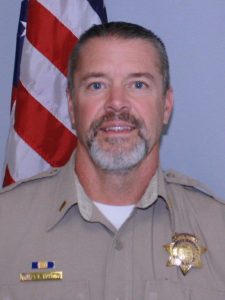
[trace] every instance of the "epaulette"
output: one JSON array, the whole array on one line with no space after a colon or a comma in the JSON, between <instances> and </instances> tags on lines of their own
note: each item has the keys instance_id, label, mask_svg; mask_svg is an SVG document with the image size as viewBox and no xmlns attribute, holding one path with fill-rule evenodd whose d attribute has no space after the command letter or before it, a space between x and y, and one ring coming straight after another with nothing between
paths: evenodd
<instances>
[{"instance_id":1,"label":"epaulette","mask_svg":"<svg viewBox=\"0 0 225 300\"><path fill-rule=\"evenodd\" d=\"M218 197L204 184L199 181L192 178L176 171L171 169L165 172L165 174L166 182L175 184L179 185L181 185L186 189L196 191L202 193L223 203L224 205L225 203L225 201L222 199Z\"/></svg>"},{"instance_id":2,"label":"epaulette","mask_svg":"<svg viewBox=\"0 0 225 300\"><path fill-rule=\"evenodd\" d=\"M10 191L24 183L34 181L40 179L46 178L49 177L54 176L60 172L61 168L51 168L50 170L40 173L36 174L38 175L33 176L23 179L20 180L7 186L0 189L0 194Z\"/></svg>"}]
</instances>

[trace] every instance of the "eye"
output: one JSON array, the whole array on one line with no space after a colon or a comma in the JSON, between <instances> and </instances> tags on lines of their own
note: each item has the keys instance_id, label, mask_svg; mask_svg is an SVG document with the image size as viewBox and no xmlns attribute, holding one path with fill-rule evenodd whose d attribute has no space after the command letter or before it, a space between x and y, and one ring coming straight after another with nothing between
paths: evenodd
<instances>
[{"instance_id":1,"label":"eye","mask_svg":"<svg viewBox=\"0 0 225 300\"><path fill-rule=\"evenodd\" d=\"M89 87L94 90L98 90L102 88L102 83L98 82L94 82L90 84Z\"/></svg>"},{"instance_id":2,"label":"eye","mask_svg":"<svg viewBox=\"0 0 225 300\"><path fill-rule=\"evenodd\" d=\"M135 81L134 83L134 87L137 89L142 89L146 87L146 84L144 82L140 81Z\"/></svg>"}]
</instances>

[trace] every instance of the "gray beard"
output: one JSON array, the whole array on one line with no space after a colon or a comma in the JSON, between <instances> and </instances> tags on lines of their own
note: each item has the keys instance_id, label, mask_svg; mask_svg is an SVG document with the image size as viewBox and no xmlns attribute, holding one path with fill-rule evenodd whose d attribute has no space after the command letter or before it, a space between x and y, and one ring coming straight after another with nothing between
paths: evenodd
<instances>
[{"instance_id":1,"label":"gray beard","mask_svg":"<svg viewBox=\"0 0 225 300\"><path fill-rule=\"evenodd\" d=\"M117 113L113 112L109 112L91 124L89 132L87 136L86 141L87 148L92 159L95 164L100 168L108 172L121 173L128 171L136 166L146 157L149 152L150 148L150 141L147 140L142 131L144 127L144 123L140 120L138 120L133 116L126 112ZM138 134L136 142L129 147L127 144L127 137L108 137L105 141L108 145L105 150L98 138L98 131L99 129L105 121L110 121L112 120L123 120L127 122L133 126L138 130Z\"/></svg>"},{"instance_id":2,"label":"gray beard","mask_svg":"<svg viewBox=\"0 0 225 300\"><path fill-rule=\"evenodd\" d=\"M89 152L92 159L97 166L103 170L114 173L122 173L130 170L136 166L147 156L148 152L148 142L144 138L139 136L139 138L137 142L132 148L128 150L123 148L123 138L109 138L108 141L112 146L112 150L106 150L102 148L98 141L96 137L89 143Z\"/></svg>"}]
</instances>

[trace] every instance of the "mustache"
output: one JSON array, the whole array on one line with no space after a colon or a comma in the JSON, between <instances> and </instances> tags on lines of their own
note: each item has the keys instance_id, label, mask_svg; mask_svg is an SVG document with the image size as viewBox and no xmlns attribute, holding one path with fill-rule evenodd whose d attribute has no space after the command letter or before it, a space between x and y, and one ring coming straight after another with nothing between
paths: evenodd
<instances>
[{"instance_id":1,"label":"mustache","mask_svg":"<svg viewBox=\"0 0 225 300\"><path fill-rule=\"evenodd\" d=\"M104 123L105 122L110 121L114 121L119 120L124 121L129 123L137 129L139 129L142 127L143 123L142 121L138 119L134 116L127 112L119 112L121 113L114 112L111 112L104 114L102 117L97 120L93 121L90 127L93 137L95 137L96 136L99 129Z\"/></svg>"}]
</instances>

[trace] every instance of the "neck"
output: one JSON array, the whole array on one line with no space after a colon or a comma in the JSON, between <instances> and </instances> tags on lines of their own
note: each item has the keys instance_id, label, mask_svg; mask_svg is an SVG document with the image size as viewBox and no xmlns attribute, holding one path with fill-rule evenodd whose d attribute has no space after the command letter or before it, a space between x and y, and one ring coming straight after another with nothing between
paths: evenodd
<instances>
[{"instance_id":1,"label":"neck","mask_svg":"<svg viewBox=\"0 0 225 300\"><path fill-rule=\"evenodd\" d=\"M75 171L87 195L94 201L111 205L125 205L134 204L138 202L144 193L149 183L157 170L159 161L159 147L157 144L148 156L136 167L125 173L113 173L104 171L95 166L87 153L78 147L76 154L76 158Z\"/></svg>"}]
</instances>

